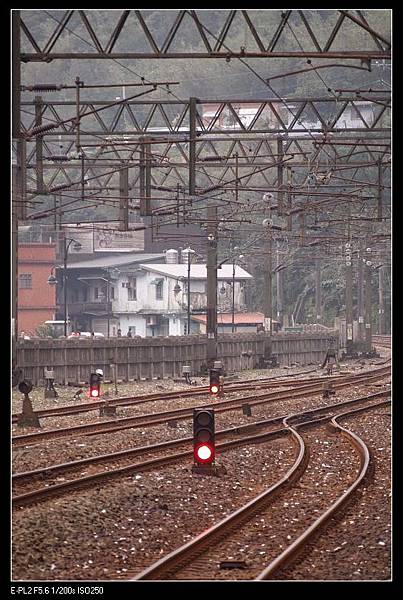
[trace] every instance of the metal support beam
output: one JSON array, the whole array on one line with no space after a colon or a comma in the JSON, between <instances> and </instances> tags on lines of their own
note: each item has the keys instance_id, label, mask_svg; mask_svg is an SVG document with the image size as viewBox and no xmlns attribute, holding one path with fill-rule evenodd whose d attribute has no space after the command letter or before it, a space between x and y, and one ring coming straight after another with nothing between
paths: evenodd
<instances>
[{"instance_id":1,"label":"metal support beam","mask_svg":"<svg viewBox=\"0 0 403 600\"><path fill-rule=\"evenodd\" d=\"M277 170L278 178L278 204L277 213L280 217L283 213L283 199L284 195L283 188L283 181L284 167L282 162L284 157L283 140L278 138L277 143L277 152L278 156L277 159L279 163Z\"/></svg>"},{"instance_id":2,"label":"metal support beam","mask_svg":"<svg viewBox=\"0 0 403 600\"><path fill-rule=\"evenodd\" d=\"M283 316L284 306L283 297L284 299L283 290L283 271L284 270L280 269L276 271L276 289L277 311L277 319L282 327L283 323ZM276 267L278 268L280 265L280 256L279 249L277 243L276 256Z\"/></svg>"},{"instance_id":3,"label":"metal support beam","mask_svg":"<svg viewBox=\"0 0 403 600\"><path fill-rule=\"evenodd\" d=\"M371 352L372 346L372 283L371 279L372 271L372 266L365 265L365 348L367 352Z\"/></svg>"},{"instance_id":4,"label":"metal support beam","mask_svg":"<svg viewBox=\"0 0 403 600\"><path fill-rule=\"evenodd\" d=\"M43 136L37 135L35 139L36 173L36 177L37 193L40 194L44 192L43 167ZM35 127L38 127L42 125L42 105L43 107L42 97L36 95L35 100Z\"/></svg>"},{"instance_id":5,"label":"metal support beam","mask_svg":"<svg viewBox=\"0 0 403 600\"><path fill-rule=\"evenodd\" d=\"M345 297L346 309L346 350L348 356L352 353L353 337L353 308L352 285L352 263L350 260L348 265L346 263L345 270L346 293Z\"/></svg>"},{"instance_id":6,"label":"metal support beam","mask_svg":"<svg viewBox=\"0 0 403 600\"><path fill-rule=\"evenodd\" d=\"M129 212L128 207L129 203L128 198L129 191L128 174L129 168L124 166L119 172L120 182L120 189L119 212L119 229L122 231L128 231L129 227Z\"/></svg>"},{"instance_id":7,"label":"metal support beam","mask_svg":"<svg viewBox=\"0 0 403 600\"><path fill-rule=\"evenodd\" d=\"M212 368L214 362L217 358L217 242L217 206L208 206L207 211L207 234L208 238L207 243L207 323L206 327L207 343L207 368Z\"/></svg>"},{"instance_id":8,"label":"metal support beam","mask_svg":"<svg viewBox=\"0 0 403 600\"><path fill-rule=\"evenodd\" d=\"M364 279L363 272L364 266L363 259L364 255L363 250L363 246L361 243L358 255L357 270L357 300L358 334L358 339L359 343L364 341Z\"/></svg>"},{"instance_id":9,"label":"metal support beam","mask_svg":"<svg viewBox=\"0 0 403 600\"><path fill-rule=\"evenodd\" d=\"M383 201L382 195L383 197L383 175L382 160L378 160L378 198L377 217L378 221L382 221L383 214L382 199Z\"/></svg>"},{"instance_id":10,"label":"metal support beam","mask_svg":"<svg viewBox=\"0 0 403 600\"><path fill-rule=\"evenodd\" d=\"M151 147L149 138L143 136L140 140L141 144L139 154L140 165L139 168L140 203L140 216L151 216Z\"/></svg>"},{"instance_id":11,"label":"metal support beam","mask_svg":"<svg viewBox=\"0 0 403 600\"><path fill-rule=\"evenodd\" d=\"M316 319L316 323L321 323L322 319L322 305L321 282L321 260L317 258L315 266L315 297Z\"/></svg>"},{"instance_id":12,"label":"metal support beam","mask_svg":"<svg viewBox=\"0 0 403 600\"><path fill-rule=\"evenodd\" d=\"M269 338L265 338L265 346L264 353L265 359L269 358L271 354L272 330L272 315L273 311L272 300L272 232L271 227L269 227L267 237L267 258L264 273L264 290L263 301L264 323L265 331L269 334Z\"/></svg>"},{"instance_id":13,"label":"metal support beam","mask_svg":"<svg viewBox=\"0 0 403 600\"><path fill-rule=\"evenodd\" d=\"M385 334L385 315L384 292L384 266L381 266L378 270L378 334L382 335Z\"/></svg>"},{"instance_id":14,"label":"metal support beam","mask_svg":"<svg viewBox=\"0 0 403 600\"><path fill-rule=\"evenodd\" d=\"M21 133L21 117L20 113L21 107L21 66L20 43L20 35L21 37L20 27L21 23L20 18L20 10L13 10L12 15L12 138L19 138Z\"/></svg>"},{"instance_id":15,"label":"metal support beam","mask_svg":"<svg viewBox=\"0 0 403 600\"><path fill-rule=\"evenodd\" d=\"M196 187L196 131L197 125L196 121L197 111L197 98L191 96L189 103L189 194L194 196Z\"/></svg>"}]
</instances>

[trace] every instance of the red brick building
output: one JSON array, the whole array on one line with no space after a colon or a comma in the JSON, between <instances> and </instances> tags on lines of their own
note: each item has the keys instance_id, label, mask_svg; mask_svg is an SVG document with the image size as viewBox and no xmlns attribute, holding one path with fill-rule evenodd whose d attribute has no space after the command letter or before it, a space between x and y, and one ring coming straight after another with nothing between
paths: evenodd
<instances>
[{"instance_id":1,"label":"red brick building","mask_svg":"<svg viewBox=\"0 0 403 600\"><path fill-rule=\"evenodd\" d=\"M54 319L56 310L56 286L49 285L47 281L56 260L56 248L54 243L21 243L18 247L18 334L22 331L28 334L35 335L35 329L46 321Z\"/></svg>"}]
</instances>

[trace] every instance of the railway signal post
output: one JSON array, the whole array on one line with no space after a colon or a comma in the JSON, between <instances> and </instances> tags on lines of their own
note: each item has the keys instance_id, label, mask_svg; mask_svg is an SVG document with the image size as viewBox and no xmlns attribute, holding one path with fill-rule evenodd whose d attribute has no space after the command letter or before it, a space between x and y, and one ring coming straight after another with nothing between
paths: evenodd
<instances>
[{"instance_id":1,"label":"railway signal post","mask_svg":"<svg viewBox=\"0 0 403 600\"><path fill-rule=\"evenodd\" d=\"M34 412L29 394L33 387L32 383L28 380L24 379L18 384L19 391L24 395L23 402L22 412L19 417L17 422L17 426L22 427L41 427L40 422L37 414Z\"/></svg>"}]
</instances>

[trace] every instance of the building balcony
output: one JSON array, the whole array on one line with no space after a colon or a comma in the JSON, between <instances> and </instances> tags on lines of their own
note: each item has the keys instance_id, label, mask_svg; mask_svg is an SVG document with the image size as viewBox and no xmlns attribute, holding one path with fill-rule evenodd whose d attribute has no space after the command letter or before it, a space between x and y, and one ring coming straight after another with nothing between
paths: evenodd
<instances>
[{"instance_id":1,"label":"building balcony","mask_svg":"<svg viewBox=\"0 0 403 600\"><path fill-rule=\"evenodd\" d=\"M68 302L68 311L70 316L77 316L81 314L103 315L112 313L112 302L99 301L101 302Z\"/></svg>"}]
</instances>

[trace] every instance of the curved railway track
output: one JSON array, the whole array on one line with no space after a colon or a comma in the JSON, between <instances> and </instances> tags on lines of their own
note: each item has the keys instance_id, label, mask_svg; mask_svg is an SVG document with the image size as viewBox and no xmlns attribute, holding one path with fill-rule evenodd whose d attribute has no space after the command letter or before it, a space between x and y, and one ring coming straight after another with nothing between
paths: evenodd
<instances>
[{"instance_id":1,"label":"curved railway track","mask_svg":"<svg viewBox=\"0 0 403 600\"><path fill-rule=\"evenodd\" d=\"M293 443L298 447L298 453L293 465L279 481L213 526L185 544L149 566L132 580L157 580L184 579L179 576L180 572L186 568L188 573L195 573L194 579L202 579L203 571L211 575L212 564L204 556L221 542L239 534L239 529L249 522L251 518L265 510L273 501L279 493L292 487L293 483L301 477L308 465L308 453L303 439L296 429L309 425L315 425L329 418L336 431L345 436L348 441L358 453L360 460L360 469L353 483L316 519L305 530L301 535L273 560L257 575L256 580L272 579L276 572L291 562L312 538L313 534L322 530L337 510L349 500L366 475L369 463L369 452L364 442L353 433L342 427L337 422L337 418L354 415L359 412L383 405L390 401L381 401L373 404L340 413L332 417L318 417L302 423L295 423L291 425L289 421L296 415L291 415L283 419L284 428L292 437ZM203 555L203 568L192 567L193 562L199 559ZM351 405L356 401L350 401Z\"/></svg>"},{"instance_id":2,"label":"curved railway track","mask_svg":"<svg viewBox=\"0 0 403 600\"><path fill-rule=\"evenodd\" d=\"M37 443L46 440L54 439L76 435L89 435L110 433L121 430L130 428L147 427L164 423L170 420L182 420L192 417L194 405L192 407L152 413L129 417L110 419L101 423L92 423L13 436L12 440L13 446L18 446ZM240 398L216 401L207 404L215 409L217 413L237 409L247 402L252 406L279 400L285 400L305 395L309 393L320 393L323 389L323 382L331 380L335 389L343 388L354 383L370 383L389 374L390 367L386 366L375 370L354 375L347 375L334 378L322 378L316 383L303 383L298 388L267 392L259 395L249 395ZM266 388L272 384L261 384L261 389Z\"/></svg>"},{"instance_id":3,"label":"curved railway track","mask_svg":"<svg viewBox=\"0 0 403 600\"><path fill-rule=\"evenodd\" d=\"M13 506L19 507L47 499L62 494L118 477L159 467L186 458L191 458L192 452L189 448L193 438L187 437L152 445L134 448L127 450L94 457L34 470L13 475ZM220 430L216 432L217 439L224 438L230 436L234 439L215 445L218 453L249 443L261 443L280 436L287 435L288 431L286 427L280 427L284 419L300 420L300 425L309 423L313 415L315 423L328 420L333 416L334 411L347 406L370 402L390 395L390 391L382 391L368 396L307 410L287 416L281 416ZM73 476L77 469L92 468L96 465L104 465L104 469L95 473L71 479L62 483L52 483L57 475ZM45 482L45 486L27 491L21 493L21 488L34 486L39 482ZM130 461L137 456L142 456L143 460L136 463L130 462L121 467L121 461ZM263 433L251 435L247 433L263 428L270 429ZM173 453L166 452L181 447L185 448L181 451ZM150 455L162 452L162 456L150 459ZM149 455L145 461L143 455ZM238 437L246 433L243 438Z\"/></svg>"}]
</instances>

